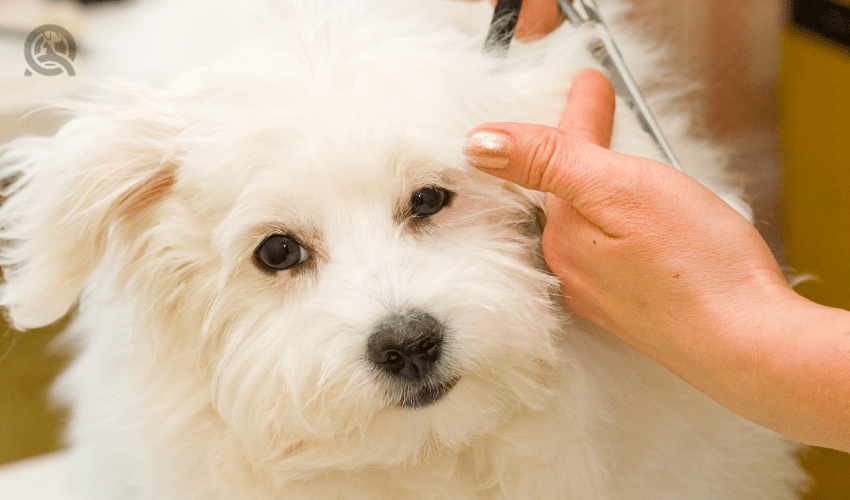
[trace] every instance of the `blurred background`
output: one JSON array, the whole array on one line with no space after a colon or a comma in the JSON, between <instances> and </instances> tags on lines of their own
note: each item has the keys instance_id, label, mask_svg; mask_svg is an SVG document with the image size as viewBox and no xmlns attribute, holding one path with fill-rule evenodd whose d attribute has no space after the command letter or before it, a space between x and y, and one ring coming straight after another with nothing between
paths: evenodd
<instances>
[{"instance_id":1,"label":"blurred background","mask_svg":"<svg viewBox=\"0 0 850 500\"><path fill-rule=\"evenodd\" d=\"M795 272L817 277L797 287L799 292L821 304L850 309L850 182L850 0L628 0L632 6L630 20L650 36L671 47L680 69L705 85L704 119L711 134L731 148L734 168L742 177L761 232L779 260ZM50 134L59 125L41 114L22 121L32 100L47 96L72 94L86 83L86 34L91 21L101 15L100 9L82 2L37 0L0 0L0 143L27 133ZM68 359L50 345L62 325L21 336L0 333L0 464L60 449L64 412L48 404L47 389ZM77 76L25 76L24 43L31 29L46 23L62 25L75 37L80 47L74 65ZM850 499L850 455L812 447L803 454L802 461L815 480L809 500Z\"/></svg>"}]
</instances>

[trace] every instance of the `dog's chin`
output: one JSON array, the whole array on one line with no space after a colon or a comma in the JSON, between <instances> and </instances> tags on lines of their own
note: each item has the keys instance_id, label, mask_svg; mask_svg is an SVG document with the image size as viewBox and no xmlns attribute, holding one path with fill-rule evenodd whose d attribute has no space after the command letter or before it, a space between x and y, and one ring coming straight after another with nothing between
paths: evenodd
<instances>
[{"instance_id":1,"label":"dog's chin","mask_svg":"<svg viewBox=\"0 0 850 500\"><path fill-rule=\"evenodd\" d=\"M434 404L438 402L456 385L460 378L458 377L454 377L441 382L427 384L420 387L413 387L406 389L399 399L398 406L411 409L420 409Z\"/></svg>"}]
</instances>

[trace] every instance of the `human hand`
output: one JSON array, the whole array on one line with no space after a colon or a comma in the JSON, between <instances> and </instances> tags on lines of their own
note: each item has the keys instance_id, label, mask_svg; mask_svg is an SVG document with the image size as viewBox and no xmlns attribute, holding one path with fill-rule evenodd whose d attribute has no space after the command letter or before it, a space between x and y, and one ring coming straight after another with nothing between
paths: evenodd
<instances>
[{"instance_id":1,"label":"human hand","mask_svg":"<svg viewBox=\"0 0 850 500\"><path fill-rule=\"evenodd\" d=\"M850 419L850 361L850 312L818 305L796 294L787 284L768 248L752 225L702 185L673 168L651 160L614 153L605 149L610 141L614 106L613 88L601 74L587 70L574 79L569 101L558 128L511 123L487 124L472 129L466 152L471 162L484 171L528 188L547 192L547 223L543 235L544 258L561 280L564 297L574 310L615 334L721 404L744 417L804 443L850 451L850 431L845 423ZM546 28L521 14L517 37L543 35L558 25ZM526 0L523 11L530 5L550 3L546 0Z\"/></svg>"},{"instance_id":2,"label":"human hand","mask_svg":"<svg viewBox=\"0 0 850 500\"><path fill-rule=\"evenodd\" d=\"M560 279L565 300L578 314L585 316L656 359L675 353L699 353L705 340L704 332L728 331L731 336L731 322L739 321L735 328L749 328L751 304L777 303L796 295L787 285L773 256L753 226L708 189L673 168L659 162L615 153L605 149L610 140L615 100L610 83L599 73L588 69L576 78L559 128L510 123L486 124L471 130L467 155L482 170L530 189L547 192L547 223L543 235L544 258ZM667 359L665 364L684 364L688 360ZM743 311L738 319L729 311Z\"/></svg>"}]
</instances>

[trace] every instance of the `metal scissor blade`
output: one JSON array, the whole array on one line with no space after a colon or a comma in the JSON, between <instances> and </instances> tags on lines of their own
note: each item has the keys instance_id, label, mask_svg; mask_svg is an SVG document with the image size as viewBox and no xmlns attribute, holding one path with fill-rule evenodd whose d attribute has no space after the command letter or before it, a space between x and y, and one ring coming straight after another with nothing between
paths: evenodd
<instances>
[{"instance_id":1,"label":"metal scissor blade","mask_svg":"<svg viewBox=\"0 0 850 500\"><path fill-rule=\"evenodd\" d=\"M569 0L557 0L560 9L567 17L570 23L576 26L583 24L586 21L572 5Z\"/></svg>"},{"instance_id":2,"label":"metal scissor blade","mask_svg":"<svg viewBox=\"0 0 850 500\"><path fill-rule=\"evenodd\" d=\"M617 94L626 101L636 116L644 130L651 135L672 166L681 171L682 167L656 120L640 90L630 72L614 40L600 14L594 0L558 0L559 7L574 26L591 25L595 31L598 38L591 43L589 49L594 58L608 71L610 80Z\"/></svg>"},{"instance_id":3,"label":"metal scissor blade","mask_svg":"<svg viewBox=\"0 0 850 500\"><path fill-rule=\"evenodd\" d=\"M625 99L638 119L643 129L650 134L666 156L672 166L681 171L682 167L636 83L630 73L616 44L608 33L600 33L599 40L591 46L591 54L607 69L616 93ZM607 31L601 25L597 25L597 31Z\"/></svg>"}]
</instances>

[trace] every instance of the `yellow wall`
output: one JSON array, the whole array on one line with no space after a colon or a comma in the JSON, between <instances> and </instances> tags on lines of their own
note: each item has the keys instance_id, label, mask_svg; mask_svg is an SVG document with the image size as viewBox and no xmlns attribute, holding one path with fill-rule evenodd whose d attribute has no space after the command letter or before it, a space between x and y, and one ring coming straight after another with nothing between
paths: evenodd
<instances>
[{"instance_id":1,"label":"yellow wall","mask_svg":"<svg viewBox=\"0 0 850 500\"><path fill-rule=\"evenodd\" d=\"M821 304L850 309L850 50L795 28L790 28L783 43L783 64L780 88L780 117L785 171L784 202L784 217L787 261L796 273L811 273L818 279L798 286L800 293ZM804 464L815 479L815 486L808 498L812 500L831 500L850 499L850 455L824 449L812 449L805 457ZM842 1L850 6L850 0Z\"/></svg>"},{"instance_id":2,"label":"yellow wall","mask_svg":"<svg viewBox=\"0 0 850 500\"><path fill-rule=\"evenodd\" d=\"M65 413L48 402L48 390L51 383L67 362L67 358L49 347L56 335L59 327L24 333L16 340L12 334L2 335L9 330L5 322L0 321L0 357L6 356L0 363L0 464L52 451L60 446L62 429Z\"/></svg>"},{"instance_id":3,"label":"yellow wall","mask_svg":"<svg viewBox=\"0 0 850 500\"><path fill-rule=\"evenodd\" d=\"M819 303L850 309L850 195L850 49L841 50L814 37L795 30L786 39L784 46L784 65L781 89L783 150L785 161L785 219L788 263L798 272L813 273L819 280L800 286L800 291Z\"/></svg>"}]
</instances>

